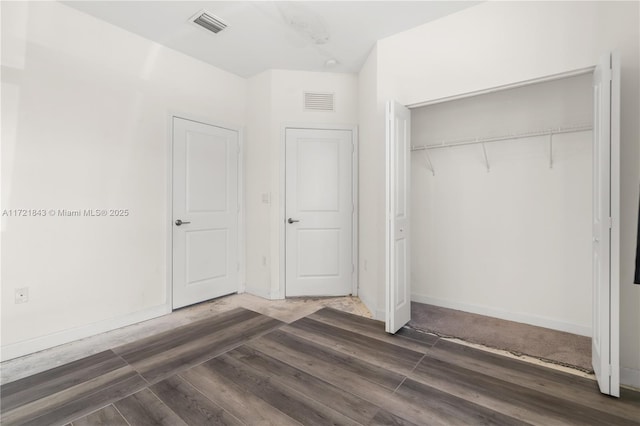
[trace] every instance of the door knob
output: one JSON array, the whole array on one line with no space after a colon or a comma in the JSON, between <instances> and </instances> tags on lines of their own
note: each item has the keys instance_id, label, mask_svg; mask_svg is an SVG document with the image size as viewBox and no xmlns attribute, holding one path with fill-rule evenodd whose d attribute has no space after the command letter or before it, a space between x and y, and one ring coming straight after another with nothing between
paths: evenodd
<instances>
[{"instance_id":1,"label":"door knob","mask_svg":"<svg viewBox=\"0 0 640 426\"><path fill-rule=\"evenodd\" d=\"M292 224L296 222L299 222L299 220L294 220L296 219L289 218L287 222L290 224Z\"/></svg>"},{"instance_id":2,"label":"door knob","mask_svg":"<svg viewBox=\"0 0 640 426\"><path fill-rule=\"evenodd\" d=\"M176 226L180 226L184 224L189 224L192 222L185 221L181 221L183 220L179 219L175 221Z\"/></svg>"}]
</instances>

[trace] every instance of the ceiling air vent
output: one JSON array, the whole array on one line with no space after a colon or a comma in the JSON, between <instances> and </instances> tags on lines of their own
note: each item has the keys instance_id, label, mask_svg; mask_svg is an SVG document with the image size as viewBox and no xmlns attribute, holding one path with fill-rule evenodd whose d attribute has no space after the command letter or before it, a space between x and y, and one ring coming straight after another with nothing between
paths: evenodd
<instances>
[{"instance_id":1,"label":"ceiling air vent","mask_svg":"<svg viewBox=\"0 0 640 426\"><path fill-rule=\"evenodd\" d=\"M335 111L334 94L330 93L304 92L304 109L307 111Z\"/></svg>"},{"instance_id":2,"label":"ceiling air vent","mask_svg":"<svg viewBox=\"0 0 640 426\"><path fill-rule=\"evenodd\" d=\"M227 24L225 23L219 18L212 14L204 10L199 12L191 18L191 22L214 33L218 33L227 27Z\"/></svg>"}]
</instances>

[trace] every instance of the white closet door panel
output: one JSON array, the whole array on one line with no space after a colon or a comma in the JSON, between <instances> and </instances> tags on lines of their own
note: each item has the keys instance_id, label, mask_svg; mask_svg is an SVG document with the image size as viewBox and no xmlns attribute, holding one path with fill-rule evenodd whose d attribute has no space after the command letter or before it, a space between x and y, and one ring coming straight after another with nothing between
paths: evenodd
<instances>
[{"instance_id":1,"label":"white closet door panel","mask_svg":"<svg viewBox=\"0 0 640 426\"><path fill-rule=\"evenodd\" d=\"M386 331L393 334L410 321L411 314L410 255L409 251L410 243L410 226L409 205L410 195L410 119L411 115L408 109L398 103L391 102L387 104L386 174L387 178L386 193L387 216L386 227Z\"/></svg>"},{"instance_id":2,"label":"white closet door panel","mask_svg":"<svg viewBox=\"0 0 640 426\"><path fill-rule=\"evenodd\" d=\"M619 396L619 371L620 367L619 352L619 260L616 246L620 240L612 241L612 229L619 229L619 220L615 186L620 184L617 176L619 172L619 63L608 53L596 68L594 75L593 183L592 243L593 255L593 312L592 363L600 390L604 394Z\"/></svg>"}]
</instances>

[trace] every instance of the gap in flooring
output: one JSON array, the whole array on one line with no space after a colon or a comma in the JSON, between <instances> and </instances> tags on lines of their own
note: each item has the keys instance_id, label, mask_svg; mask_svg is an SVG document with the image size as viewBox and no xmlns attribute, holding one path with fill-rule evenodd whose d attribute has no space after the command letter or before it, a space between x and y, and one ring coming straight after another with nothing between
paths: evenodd
<instances>
[{"instance_id":1,"label":"gap in flooring","mask_svg":"<svg viewBox=\"0 0 640 426\"><path fill-rule=\"evenodd\" d=\"M441 337L450 337L474 344L511 353L517 356L530 357L545 362L578 370L591 375L593 371L591 364L591 338L541 327L427 304L412 302L412 319L407 326L422 331L435 334Z\"/></svg>"}]
</instances>

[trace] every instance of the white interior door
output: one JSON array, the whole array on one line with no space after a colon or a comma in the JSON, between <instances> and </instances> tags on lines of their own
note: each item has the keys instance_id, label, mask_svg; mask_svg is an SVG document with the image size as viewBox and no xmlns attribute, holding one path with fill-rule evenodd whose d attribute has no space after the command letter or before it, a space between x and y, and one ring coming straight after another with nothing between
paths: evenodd
<instances>
[{"instance_id":1,"label":"white interior door","mask_svg":"<svg viewBox=\"0 0 640 426\"><path fill-rule=\"evenodd\" d=\"M239 261L238 254L238 218L239 214L238 191L238 173L239 141L238 132L197 122L173 117L173 274L173 309L235 292L238 288Z\"/></svg>"},{"instance_id":2,"label":"white interior door","mask_svg":"<svg viewBox=\"0 0 640 426\"><path fill-rule=\"evenodd\" d=\"M616 248L618 244L619 202L619 62L612 60L612 55L606 55L594 71L593 178L593 311L592 362L601 393L619 397L619 297L618 256Z\"/></svg>"},{"instance_id":3,"label":"white interior door","mask_svg":"<svg viewBox=\"0 0 640 426\"><path fill-rule=\"evenodd\" d=\"M301 129L287 129L285 138L286 150L286 199L285 203L286 219L285 265L286 271L285 296L334 296L351 294L354 268L352 251L354 204L352 182L352 157L354 150L352 131L346 130Z\"/></svg>"},{"instance_id":4,"label":"white interior door","mask_svg":"<svg viewBox=\"0 0 640 426\"><path fill-rule=\"evenodd\" d=\"M387 214L386 229L386 332L395 333L411 319L410 286L410 246L409 242L410 228L410 125L410 110L395 102L388 102L386 112L387 117L386 154L386 210Z\"/></svg>"}]
</instances>

